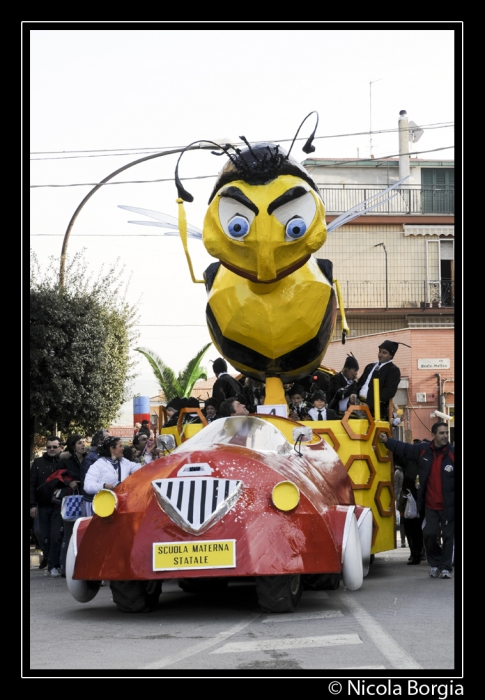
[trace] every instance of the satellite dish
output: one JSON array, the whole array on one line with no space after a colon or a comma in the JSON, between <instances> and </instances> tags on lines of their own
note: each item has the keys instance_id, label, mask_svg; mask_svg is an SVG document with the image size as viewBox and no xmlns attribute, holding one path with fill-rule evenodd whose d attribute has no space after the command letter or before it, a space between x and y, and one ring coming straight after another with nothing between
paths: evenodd
<instances>
[{"instance_id":1,"label":"satellite dish","mask_svg":"<svg viewBox=\"0 0 485 700\"><path fill-rule=\"evenodd\" d=\"M409 142L415 143L419 140L424 132L424 130L412 121L408 121L409 135Z\"/></svg>"}]
</instances>

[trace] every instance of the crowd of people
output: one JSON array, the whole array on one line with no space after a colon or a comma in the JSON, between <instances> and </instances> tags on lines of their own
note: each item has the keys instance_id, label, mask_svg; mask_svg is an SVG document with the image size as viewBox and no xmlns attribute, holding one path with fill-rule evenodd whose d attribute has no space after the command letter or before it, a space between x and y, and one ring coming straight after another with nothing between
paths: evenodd
<instances>
[{"instance_id":1,"label":"crowd of people","mask_svg":"<svg viewBox=\"0 0 485 700\"><path fill-rule=\"evenodd\" d=\"M100 429L93 436L88 451L85 438L79 434L70 435L65 445L55 434L47 437L45 453L33 460L30 475L30 514L42 557L39 568L52 577L65 576L67 547L73 530L74 522L63 520L61 513L62 498L73 493L83 494L83 514L92 515L93 497L102 489L113 489L129 475L163 454L158 448L149 421L144 420L137 428L132 444L124 445L120 437L111 436L106 429ZM432 428L433 440L414 440L414 444L404 443L381 432L380 439L394 455L396 500L410 550L409 565L419 564L426 557L431 567L430 577L450 578L453 570L454 546L454 448L450 443L447 423L436 423ZM387 419L389 402L396 394L401 375L399 368L392 362L400 344L386 339L378 348L378 360L366 366L360 378L358 361L352 354L348 355L340 372L333 374L318 370L296 383L285 385L289 419L300 421L340 420L352 404L358 416L358 406L367 405L373 416L375 411L373 379L379 379L381 419ZM257 407L265 402L265 384L247 376L242 382L228 374L226 361L219 357L213 364L216 377L211 396L204 401L203 409L197 398L172 398L165 407L166 417L163 427L178 426L181 409L192 409L183 412L181 424L202 423L202 414L209 424L219 418L257 413ZM409 494L417 503L417 516L405 518L405 500Z\"/></svg>"}]
</instances>

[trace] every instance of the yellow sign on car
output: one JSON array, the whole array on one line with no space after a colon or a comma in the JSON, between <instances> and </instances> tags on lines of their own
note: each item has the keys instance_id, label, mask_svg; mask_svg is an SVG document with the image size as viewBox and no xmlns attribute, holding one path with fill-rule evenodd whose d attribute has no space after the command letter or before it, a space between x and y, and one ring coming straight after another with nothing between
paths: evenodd
<instances>
[{"instance_id":1,"label":"yellow sign on car","mask_svg":"<svg viewBox=\"0 0 485 700\"><path fill-rule=\"evenodd\" d=\"M234 568L236 564L236 540L198 540L200 541L154 543L153 548L153 571L197 569Z\"/></svg>"}]
</instances>

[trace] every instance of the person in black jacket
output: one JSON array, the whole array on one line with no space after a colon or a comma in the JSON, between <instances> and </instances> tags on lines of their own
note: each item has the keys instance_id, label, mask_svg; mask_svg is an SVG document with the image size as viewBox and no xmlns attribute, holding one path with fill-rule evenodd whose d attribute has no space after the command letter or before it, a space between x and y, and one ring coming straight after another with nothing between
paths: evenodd
<instances>
[{"instance_id":1,"label":"person in black jacket","mask_svg":"<svg viewBox=\"0 0 485 700\"><path fill-rule=\"evenodd\" d=\"M316 391L310 398L314 406L308 410L306 420L337 420L338 418L335 411L326 407L326 397L324 391Z\"/></svg>"},{"instance_id":2,"label":"person in black jacket","mask_svg":"<svg viewBox=\"0 0 485 700\"><path fill-rule=\"evenodd\" d=\"M70 457L62 462L60 466L66 469L71 478L70 487L73 493L77 492L83 496L83 490L82 485L84 480L83 469L83 463L86 456L86 449L84 436L77 434L73 434L67 437L67 449L70 453ZM67 551L69 543L74 527L75 521L69 521L63 520L63 537L61 546L60 559L61 574L65 579L65 570Z\"/></svg>"},{"instance_id":3,"label":"person in black jacket","mask_svg":"<svg viewBox=\"0 0 485 700\"><path fill-rule=\"evenodd\" d=\"M60 439L54 435L50 435L46 441L46 451L43 456L34 459L30 473L30 514L34 521L38 518L41 546L43 550L43 558L39 567L43 569L47 566L47 573L54 578L60 576L60 552L63 533L63 523L60 511L60 504L54 504L50 500L42 501L42 496L38 489L44 485L48 477L59 469L59 456L61 449Z\"/></svg>"},{"instance_id":4,"label":"person in black jacket","mask_svg":"<svg viewBox=\"0 0 485 700\"><path fill-rule=\"evenodd\" d=\"M387 448L402 458L418 461L416 484L417 490L417 513L424 514L423 535L427 559L430 566L430 577L451 579L454 548L454 478L455 474L454 461L454 448L449 442L449 431L447 423L439 422L432 425L433 441L416 444L408 444L389 437L384 433L380 433L379 439L386 444Z\"/></svg>"},{"instance_id":5,"label":"person in black jacket","mask_svg":"<svg viewBox=\"0 0 485 700\"><path fill-rule=\"evenodd\" d=\"M346 359L344 365L341 371L331 377L329 387L327 394L329 398L329 408L336 411L338 417L343 417L348 407L351 394L355 394L357 385L356 377L359 369L359 365L355 357L350 353Z\"/></svg>"},{"instance_id":6,"label":"person in black jacket","mask_svg":"<svg viewBox=\"0 0 485 700\"><path fill-rule=\"evenodd\" d=\"M146 420L142 420L140 429L139 429L137 434L140 435L140 434L144 434L148 437L150 437L150 425L149 421L145 419Z\"/></svg>"},{"instance_id":7,"label":"person in black jacket","mask_svg":"<svg viewBox=\"0 0 485 700\"><path fill-rule=\"evenodd\" d=\"M400 370L392 361L400 343L388 340L384 340L379 347L377 363L371 363L366 366L362 375L357 382L355 391L350 397L350 403L356 403L358 398L361 404L367 404L373 416L375 416L373 379L379 379L380 401L380 410L381 420L389 420L389 402L396 394L401 377Z\"/></svg>"},{"instance_id":8,"label":"person in black jacket","mask_svg":"<svg viewBox=\"0 0 485 700\"><path fill-rule=\"evenodd\" d=\"M240 403L245 404L245 398L243 392L243 388L240 382L227 373L227 362L222 358L217 358L213 363L213 369L217 379L213 386L212 393L212 398L216 401L218 413L221 405L225 400L231 397L236 397Z\"/></svg>"}]
</instances>

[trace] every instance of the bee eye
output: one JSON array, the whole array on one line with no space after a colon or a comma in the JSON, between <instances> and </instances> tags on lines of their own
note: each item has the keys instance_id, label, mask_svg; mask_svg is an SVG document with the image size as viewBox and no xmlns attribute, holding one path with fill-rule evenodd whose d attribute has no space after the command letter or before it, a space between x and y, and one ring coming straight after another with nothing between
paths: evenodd
<instances>
[{"instance_id":1,"label":"bee eye","mask_svg":"<svg viewBox=\"0 0 485 700\"><path fill-rule=\"evenodd\" d=\"M307 230L307 226L304 220L299 217L295 217L288 222L286 226L286 235L288 240L295 240L300 239L304 235Z\"/></svg>"},{"instance_id":2,"label":"bee eye","mask_svg":"<svg viewBox=\"0 0 485 700\"><path fill-rule=\"evenodd\" d=\"M244 217L240 215L236 215L228 222L227 227L227 231L230 236L236 239L241 239L245 237L249 231L250 225L248 220Z\"/></svg>"}]
</instances>

